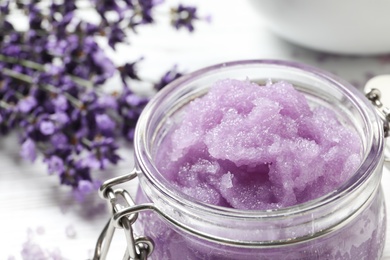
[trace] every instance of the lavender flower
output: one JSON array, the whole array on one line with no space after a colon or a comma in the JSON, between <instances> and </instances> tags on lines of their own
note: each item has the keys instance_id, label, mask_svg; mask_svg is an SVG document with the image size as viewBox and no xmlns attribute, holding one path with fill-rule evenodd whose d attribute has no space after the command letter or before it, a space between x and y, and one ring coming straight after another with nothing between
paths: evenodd
<instances>
[{"instance_id":1,"label":"lavender flower","mask_svg":"<svg viewBox=\"0 0 390 260\"><path fill-rule=\"evenodd\" d=\"M37 155L35 143L30 139L26 139L22 144L21 151L20 153L23 158L32 162L36 159Z\"/></svg>"},{"instance_id":2,"label":"lavender flower","mask_svg":"<svg viewBox=\"0 0 390 260\"><path fill-rule=\"evenodd\" d=\"M39 127L40 132L44 135L52 135L55 131L55 126L53 122L49 120L42 120L44 121L40 122Z\"/></svg>"},{"instance_id":3,"label":"lavender flower","mask_svg":"<svg viewBox=\"0 0 390 260\"><path fill-rule=\"evenodd\" d=\"M55 155L53 155L45 161L48 163L48 170L50 174L54 174L61 175L65 172L64 161L59 157Z\"/></svg>"},{"instance_id":4,"label":"lavender flower","mask_svg":"<svg viewBox=\"0 0 390 260\"><path fill-rule=\"evenodd\" d=\"M118 98L118 108L117 113L123 118L123 122L121 130L122 130L122 135L128 140L133 140L134 131L136 120L140 115L143 107L147 104L148 98L135 95L133 92L128 89L125 89L122 94Z\"/></svg>"},{"instance_id":5,"label":"lavender flower","mask_svg":"<svg viewBox=\"0 0 390 260\"><path fill-rule=\"evenodd\" d=\"M5 15L9 14L9 7L10 1L8 0L6 0L1 3L0 4L0 13L4 14Z\"/></svg>"},{"instance_id":6,"label":"lavender flower","mask_svg":"<svg viewBox=\"0 0 390 260\"><path fill-rule=\"evenodd\" d=\"M193 25L195 21L200 19L197 14L197 10L196 7L190 6L185 6L181 4L179 4L177 8L172 8L171 11L172 20L171 21L172 24L176 29L185 28L190 32L194 31L194 25Z\"/></svg>"},{"instance_id":7,"label":"lavender flower","mask_svg":"<svg viewBox=\"0 0 390 260\"><path fill-rule=\"evenodd\" d=\"M127 63L122 66L121 65L118 69L120 73L121 78L124 84L126 85L126 79L131 78L129 79L140 80L139 76L138 76L136 67L138 63L139 62L143 59L141 57L140 59L136 61L131 63Z\"/></svg>"},{"instance_id":8,"label":"lavender flower","mask_svg":"<svg viewBox=\"0 0 390 260\"><path fill-rule=\"evenodd\" d=\"M137 6L133 7L137 10L131 18L131 26L134 27L135 25L144 24L149 24L154 22L154 20L152 16L152 10L154 9L155 5L155 1L153 0L139 0Z\"/></svg>"},{"instance_id":9,"label":"lavender flower","mask_svg":"<svg viewBox=\"0 0 390 260\"><path fill-rule=\"evenodd\" d=\"M11 131L19 130L21 142L21 156L27 160L34 161L40 153L47 165L49 173L59 177L60 183L71 187L76 198L82 200L85 194L96 188L96 181L91 178L91 171L106 169L110 165L117 164L120 159L118 152L118 139L123 137L132 142L136 121L150 97L145 97L133 92L130 83L142 80L137 71L137 65L140 60L131 61L119 66L112 62L97 42L97 36L105 36L108 44L114 51L117 44L128 43L127 36L139 26L155 23L154 11L162 2L154 0L140 0L136 1L122 0L86 0L87 4L96 11L100 18L100 23L92 24L77 16L79 10L75 0L60 0L45 4L35 0L18 1L15 5L12 1L7 0L0 2L0 78L0 134L5 135ZM185 27L192 32L193 22L200 19L197 14L196 8L179 5L173 13L172 23L175 28ZM123 91L116 93L104 93L100 87L118 71L123 83ZM26 31L16 31L9 18L14 12L25 13L30 25ZM175 67L154 85L158 89L181 75Z\"/></svg>"},{"instance_id":10,"label":"lavender flower","mask_svg":"<svg viewBox=\"0 0 390 260\"><path fill-rule=\"evenodd\" d=\"M154 86L154 87L156 90L160 90L165 86L171 82L177 79L183 75L182 73L177 70L177 66L175 65L161 77L161 78Z\"/></svg>"},{"instance_id":11,"label":"lavender flower","mask_svg":"<svg viewBox=\"0 0 390 260\"><path fill-rule=\"evenodd\" d=\"M32 96L28 96L24 98L20 100L19 100L18 104L18 108L21 113L27 113L31 111L37 104L37 103L36 99Z\"/></svg>"}]
</instances>

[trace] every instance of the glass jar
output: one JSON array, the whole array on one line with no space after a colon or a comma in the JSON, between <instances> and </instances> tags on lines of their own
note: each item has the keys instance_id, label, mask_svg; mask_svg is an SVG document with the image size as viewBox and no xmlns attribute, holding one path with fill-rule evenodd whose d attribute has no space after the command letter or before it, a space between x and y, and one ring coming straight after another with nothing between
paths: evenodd
<instances>
[{"instance_id":1,"label":"glass jar","mask_svg":"<svg viewBox=\"0 0 390 260\"><path fill-rule=\"evenodd\" d=\"M206 68L187 75L173 82L157 94L146 107L138 122L134 140L136 169L140 184L135 203L143 205L151 205L139 212L134 227L137 234L145 235L154 242L154 250L150 257L155 260L174 259L306 259L380 259L383 250L386 226L386 214L384 200L380 184L383 166L384 142L384 134L383 123L370 102L358 91L348 83L325 72L312 67L296 63L281 61L254 60L226 63ZM180 120L179 111L190 101L205 94L215 81L227 78L259 82L284 80L294 84L297 89L304 94L311 105L319 105L331 108L335 111L341 122L355 129L361 138L362 148L362 161L360 166L348 181L333 191L319 198L287 208L272 210L240 210L209 205L198 201L188 196L177 189L160 173L155 164L156 151L173 125Z\"/></svg>"}]
</instances>

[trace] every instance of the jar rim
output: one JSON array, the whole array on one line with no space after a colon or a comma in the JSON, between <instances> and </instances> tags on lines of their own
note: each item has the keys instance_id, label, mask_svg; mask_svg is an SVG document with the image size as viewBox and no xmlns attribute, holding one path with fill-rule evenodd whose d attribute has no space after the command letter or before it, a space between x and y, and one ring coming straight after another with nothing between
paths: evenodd
<instances>
[{"instance_id":1,"label":"jar rim","mask_svg":"<svg viewBox=\"0 0 390 260\"><path fill-rule=\"evenodd\" d=\"M145 108L140 117L136 127L134 138L134 148L136 160L136 165L149 182L161 193L178 203L205 212L222 216L245 218L266 218L285 217L291 215L301 214L330 203L336 199L341 198L355 190L370 177L374 171L383 160L384 134L380 119L371 103L354 87L349 83L330 73L312 66L297 62L278 60L268 60L245 60L222 63L197 70L189 74L183 76L167 85L154 96ZM264 210L243 210L212 205L198 201L175 188L166 178L157 178L153 172L159 172L152 159L148 154L147 141L145 137L147 129L147 125L155 110L158 109L159 103L174 91L194 80L214 72L225 69L239 68L245 66L258 66L272 66L287 69L293 69L319 77L324 80L329 82L338 88L344 94L346 98L352 101L361 114L366 123L371 121L375 124L367 124L370 134L368 142L372 146L364 155L361 165L347 181L335 190L320 197L303 203L288 207L278 209Z\"/></svg>"}]
</instances>

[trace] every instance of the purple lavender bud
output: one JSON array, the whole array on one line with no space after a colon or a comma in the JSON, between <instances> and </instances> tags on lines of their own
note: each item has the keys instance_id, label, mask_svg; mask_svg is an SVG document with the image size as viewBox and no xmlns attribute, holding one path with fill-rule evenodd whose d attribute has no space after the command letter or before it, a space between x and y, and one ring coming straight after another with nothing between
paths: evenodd
<instances>
[{"instance_id":1,"label":"purple lavender bud","mask_svg":"<svg viewBox=\"0 0 390 260\"><path fill-rule=\"evenodd\" d=\"M152 3L153 1L153 5L159 5L163 3L164 3L165 0L153 0Z\"/></svg>"},{"instance_id":2,"label":"purple lavender bud","mask_svg":"<svg viewBox=\"0 0 390 260\"><path fill-rule=\"evenodd\" d=\"M64 55L66 48L68 47L67 42L68 41L57 39L48 39L48 40L46 43L45 48L51 52L56 55Z\"/></svg>"},{"instance_id":3,"label":"purple lavender bud","mask_svg":"<svg viewBox=\"0 0 390 260\"><path fill-rule=\"evenodd\" d=\"M80 180L78 183L77 188L76 187L73 191L73 194L76 200L80 202L81 202L85 201L85 197L90 193L93 191L93 186L91 182L89 181L84 180Z\"/></svg>"},{"instance_id":4,"label":"purple lavender bud","mask_svg":"<svg viewBox=\"0 0 390 260\"><path fill-rule=\"evenodd\" d=\"M63 95L58 95L57 97L52 100L52 102L54 106L56 111L66 111L68 107L68 103L67 98Z\"/></svg>"},{"instance_id":5,"label":"purple lavender bud","mask_svg":"<svg viewBox=\"0 0 390 260\"><path fill-rule=\"evenodd\" d=\"M20 46L14 45L11 45L4 47L2 51L5 55L10 56L18 56L20 54L21 50Z\"/></svg>"},{"instance_id":6,"label":"purple lavender bud","mask_svg":"<svg viewBox=\"0 0 390 260\"><path fill-rule=\"evenodd\" d=\"M19 111L22 113L27 113L31 111L37 104L37 103L36 99L32 96L29 96L19 101L17 106Z\"/></svg>"},{"instance_id":7,"label":"purple lavender bud","mask_svg":"<svg viewBox=\"0 0 390 260\"><path fill-rule=\"evenodd\" d=\"M68 0L64 1L62 5L64 9L64 13L68 13L73 11L77 9L76 2L76 0Z\"/></svg>"},{"instance_id":8,"label":"purple lavender bud","mask_svg":"<svg viewBox=\"0 0 390 260\"><path fill-rule=\"evenodd\" d=\"M82 161L80 160L74 163L75 174L77 175L77 184L80 180L84 180L91 181L90 170L90 168L84 166Z\"/></svg>"},{"instance_id":9,"label":"purple lavender bud","mask_svg":"<svg viewBox=\"0 0 390 260\"><path fill-rule=\"evenodd\" d=\"M128 77L132 79L139 80L140 80L139 76L137 75L137 71L136 67L138 62L142 60L144 58L141 58L136 61L131 63L127 63L124 65L118 68L120 72L121 77L124 84L126 84L126 78Z\"/></svg>"},{"instance_id":10,"label":"purple lavender bud","mask_svg":"<svg viewBox=\"0 0 390 260\"><path fill-rule=\"evenodd\" d=\"M55 134L51 136L51 144L52 144L54 148L59 149L64 149L68 147L69 145L69 141L65 134L61 133L55 133Z\"/></svg>"},{"instance_id":11,"label":"purple lavender bud","mask_svg":"<svg viewBox=\"0 0 390 260\"><path fill-rule=\"evenodd\" d=\"M155 5L154 0L139 0L138 2L141 8L141 13L142 18L140 23L143 24L149 24L154 22L154 20L152 16L152 10Z\"/></svg>"},{"instance_id":12,"label":"purple lavender bud","mask_svg":"<svg viewBox=\"0 0 390 260\"><path fill-rule=\"evenodd\" d=\"M64 27L65 30L65 28L72 20L74 16L73 10L72 12L69 12L64 15L60 22L57 26L57 28L60 27Z\"/></svg>"},{"instance_id":13,"label":"purple lavender bud","mask_svg":"<svg viewBox=\"0 0 390 260\"><path fill-rule=\"evenodd\" d=\"M93 169L100 169L101 167L101 162L92 154L90 154L90 155L85 158L84 157L83 164L84 166Z\"/></svg>"},{"instance_id":14,"label":"purple lavender bud","mask_svg":"<svg viewBox=\"0 0 390 260\"><path fill-rule=\"evenodd\" d=\"M6 20L1 20L0 18L0 25L2 29L2 33L0 33L0 39L3 43L5 36L5 32L10 32L10 33L14 32L14 27L11 23Z\"/></svg>"},{"instance_id":15,"label":"purple lavender bud","mask_svg":"<svg viewBox=\"0 0 390 260\"><path fill-rule=\"evenodd\" d=\"M10 2L9 0L5 0L1 3L0 4L0 14L4 15L8 15L10 10L9 7Z\"/></svg>"},{"instance_id":16,"label":"purple lavender bud","mask_svg":"<svg viewBox=\"0 0 390 260\"><path fill-rule=\"evenodd\" d=\"M69 123L69 117L66 113L62 112L56 112L56 113L51 115L50 118L52 120L56 123L57 123L61 126L63 126Z\"/></svg>"},{"instance_id":17,"label":"purple lavender bud","mask_svg":"<svg viewBox=\"0 0 390 260\"><path fill-rule=\"evenodd\" d=\"M115 98L111 95L105 95L98 98L97 103L98 107L102 109L117 109L118 105Z\"/></svg>"},{"instance_id":18,"label":"purple lavender bud","mask_svg":"<svg viewBox=\"0 0 390 260\"><path fill-rule=\"evenodd\" d=\"M52 76L59 76L63 74L64 72L64 67L62 66L50 65L48 70L47 71L48 74Z\"/></svg>"},{"instance_id":19,"label":"purple lavender bud","mask_svg":"<svg viewBox=\"0 0 390 260\"><path fill-rule=\"evenodd\" d=\"M114 24L111 29L111 31L108 38L108 43L111 48L115 50L115 45L118 43L124 42L126 36L124 32L118 25Z\"/></svg>"},{"instance_id":20,"label":"purple lavender bud","mask_svg":"<svg viewBox=\"0 0 390 260\"><path fill-rule=\"evenodd\" d=\"M86 22L81 25L85 28L83 29L87 35L92 35L96 34L99 30L99 27L93 24Z\"/></svg>"},{"instance_id":21,"label":"purple lavender bud","mask_svg":"<svg viewBox=\"0 0 390 260\"><path fill-rule=\"evenodd\" d=\"M41 28L42 18L42 14L41 14L39 9L35 5L31 4L29 6L29 11L28 15L30 28L35 30L39 30Z\"/></svg>"},{"instance_id":22,"label":"purple lavender bud","mask_svg":"<svg viewBox=\"0 0 390 260\"><path fill-rule=\"evenodd\" d=\"M93 66L97 68L98 73L101 77L100 82L97 82L97 84L101 84L105 82L106 79L111 77L115 74L116 69L113 63L106 55L102 49L98 48L97 48L91 55L93 62Z\"/></svg>"},{"instance_id":23,"label":"purple lavender bud","mask_svg":"<svg viewBox=\"0 0 390 260\"><path fill-rule=\"evenodd\" d=\"M158 83L155 84L154 87L156 90L160 90L168 84L173 81L177 79L183 75L182 73L178 72L177 67L175 64L170 70L165 73Z\"/></svg>"},{"instance_id":24,"label":"purple lavender bud","mask_svg":"<svg viewBox=\"0 0 390 260\"><path fill-rule=\"evenodd\" d=\"M112 162L110 163L115 164L120 160L120 158L116 153L116 149L117 151L118 147L113 138L108 137L106 138L101 138L95 141L93 145L94 149L98 150L99 151L96 156L96 157L100 162L100 168L103 169L106 167L108 162Z\"/></svg>"},{"instance_id":25,"label":"purple lavender bud","mask_svg":"<svg viewBox=\"0 0 390 260\"><path fill-rule=\"evenodd\" d=\"M75 129L74 138L78 139L81 139L87 136L88 136L89 133L89 129L86 127L86 123L81 122L79 126L78 127L76 123L76 125L78 129L76 131Z\"/></svg>"},{"instance_id":26,"label":"purple lavender bud","mask_svg":"<svg viewBox=\"0 0 390 260\"><path fill-rule=\"evenodd\" d=\"M66 41L67 45L67 51L69 52L73 50L77 49L78 45L79 47L80 40L78 35L77 35L71 34L73 35L70 35L63 39Z\"/></svg>"},{"instance_id":27,"label":"purple lavender bud","mask_svg":"<svg viewBox=\"0 0 390 260\"><path fill-rule=\"evenodd\" d=\"M30 139L26 139L22 144L20 153L21 157L32 162L36 160L37 154L35 143Z\"/></svg>"},{"instance_id":28,"label":"purple lavender bud","mask_svg":"<svg viewBox=\"0 0 390 260\"><path fill-rule=\"evenodd\" d=\"M106 0L104 1L98 2L100 8L98 8L99 11L104 14L106 11L110 11L117 10L119 9L118 4L117 5L116 0Z\"/></svg>"},{"instance_id":29,"label":"purple lavender bud","mask_svg":"<svg viewBox=\"0 0 390 260\"><path fill-rule=\"evenodd\" d=\"M141 104L145 104L145 98L134 94L130 94L125 97L125 99L127 104L134 107L140 106Z\"/></svg>"},{"instance_id":30,"label":"purple lavender bud","mask_svg":"<svg viewBox=\"0 0 390 260\"><path fill-rule=\"evenodd\" d=\"M111 132L115 129L116 125L115 123L108 115L104 114L96 114L95 117L97 128L103 132Z\"/></svg>"},{"instance_id":31,"label":"purple lavender bud","mask_svg":"<svg viewBox=\"0 0 390 260\"><path fill-rule=\"evenodd\" d=\"M93 192L93 186L91 182L89 181L84 180L80 180L78 184L78 190L83 193L86 194L91 192L92 190Z\"/></svg>"},{"instance_id":32,"label":"purple lavender bud","mask_svg":"<svg viewBox=\"0 0 390 260\"><path fill-rule=\"evenodd\" d=\"M129 9L133 9L134 7L133 1L131 0L124 0L125 3Z\"/></svg>"},{"instance_id":33,"label":"purple lavender bud","mask_svg":"<svg viewBox=\"0 0 390 260\"><path fill-rule=\"evenodd\" d=\"M85 104L90 104L96 102L96 101L98 97L96 93L92 91L88 91L90 92L84 93L81 97L81 101Z\"/></svg>"},{"instance_id":34,"label":"purple lavender bud","mask_svg":"<svg viewBox=\"0 0 390 260\"><path fill-rule=\"evenodd\" d=\"M126 134L126 138L129 140L133 140L134 138L135 129L134 128L130 128L127 132Z\"/></svg>"},{"instance_id":35,"label":"purple lavender bud","mask_svg":"<svg viewBox=\"0 0 390 260\"><path fill-rule=\"evenodd\" d=\"M176 9L172 9L171 13L172 15L172 19L171 23L176 29L185 28L191 32L194 31L194 30L193 22L200 19L197 15L197 11L196 7L190 6L185 6L181 4L179 4L179 5Z\"/></svg>"},{"instance_id":36,"label":"purple lavender bud","mask_svg":"<svg viewBox=\"0 0 390 260\"><path fill-rule=\"evenodd\" d=\"M64 163L62 159L55 155L54 155L47 159L49 173L52 174L56 174L60 175L63 174L64 170L65 170Z\"/></svg>"},{"instance_id":37,"label":"purple lavender bud","mask_svg":"<svg viewBox=\"0 0 390 260\"><path fill-rule=\"evenodd\" d=\"M93 184L93 188L94 190L98 190L100 188L103 183L101 180L95 180L91 183Z\"/></svg>"},{"instance_id":38,"label":"purple lavender bud","mask_svg":"<svg viewBox=\"0 0 390 260\"><path fill-rule=\"evenodd\" d=\"M48 120L44 120L40 122L39 127L40 132L44 135L52 135L55 131L55 126L53 122Z\"/></svg>"}]
</instances>

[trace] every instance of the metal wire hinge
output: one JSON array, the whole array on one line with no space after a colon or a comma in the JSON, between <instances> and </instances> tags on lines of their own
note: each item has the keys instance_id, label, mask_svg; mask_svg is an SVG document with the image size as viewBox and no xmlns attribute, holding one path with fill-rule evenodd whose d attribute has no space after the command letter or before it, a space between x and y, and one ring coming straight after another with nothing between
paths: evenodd
<instances>
[{"instance_id":1,"label":"metal wire hinge","mask_svg":"<svg viewBox=\"0 0 390 260\"><path fill-rule=\"evenodd\" d=\"M383 122L384 128L384 134L387 138L390 134L390 110L388 106L390 105L390 98L389 94L390 84L390 75L380 75L382 76L377 76L369 80L365 86L365 90L366 96L372 103L376 108Z\"/></svg>"},{"instance_id":2,"label":"metal wire hinge","mask_svg":"<svg viewBox=\"0 0 390 260\"><path fill-rule=\"evenodd\" d=\"M122 229L124 230L127 243L127 247L122 260L146 260L151 254L154 248L154 244L152 240L145 236L136 236L133 231L133 225L137 219L139 212L145 210L153 210L154 208L153 204L146 204L136 205L130 195L126 190L120 188L114 189L113 186L130 181L137 177L136 170L126 175L111 179L103 183L99 190L99 194L101 197L109 202L112 210L112 216L102 231L96 244L93 260L104 260L106 259L116 229ZM121 200L125 204L120 204Z\"/></svg>"}]
</instances>

